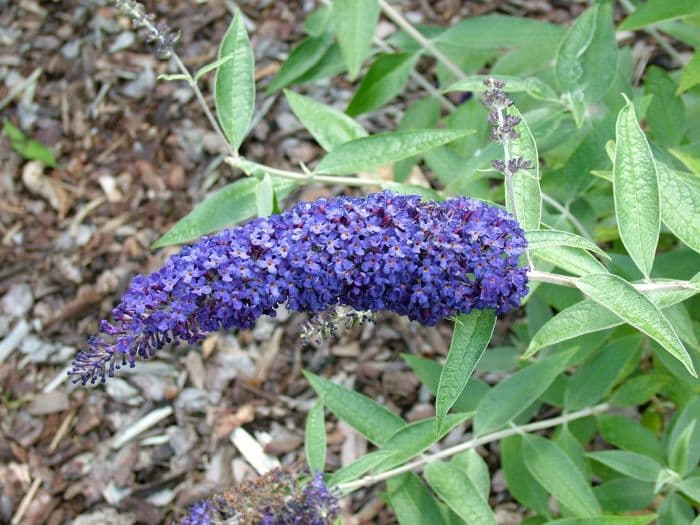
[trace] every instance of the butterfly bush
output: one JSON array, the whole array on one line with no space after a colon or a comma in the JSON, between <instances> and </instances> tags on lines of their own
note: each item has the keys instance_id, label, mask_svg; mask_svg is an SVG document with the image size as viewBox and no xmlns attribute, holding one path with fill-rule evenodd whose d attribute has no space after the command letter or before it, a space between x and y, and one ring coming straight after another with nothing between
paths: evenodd
<instances>
[{"instance_id":1,"label":"butterfly bush","mask_svg":"<svg viewBox=\"0 0 700 525\"><path fill-rule=\"evenodd\" d=\"M336 493L327 487L321 473L316 473L307 484L300 484L290 470L277 468L257 479L249 481L240 486L208 499L195 503L179 525L213 525L217 523L236 523L242 525L325 525L333 523L339 512L338 498Z\"/></svg>"},{"instance_id":2,"label":"butterfly bush","mask_svg":"<svg viewBox=\"0 0 700 525\"><path fill-rule=\"evenodd\" d=\"M75 381L96 382L128 363L132 368L137 358L147 359L169 342L196 342L215 329L251 328L262 315L274 316L277 308L284 304L291 311L318 313L341 304L359 311L392 311L429 326L448 316L477 309L493 309L500 315L517 306L527 291L527 273L518 263L527 243L518 223L503 209L463 197L440 202L427 202L418 197L381 192L362 198L341 197L300 203L281 214L255 220L201 239L170 258L161 269L147 276L136 276L113 313L113 322L102 321L99 335L91 338L87 349L77 354L70 372Z\"/></svg>"}]
</instances>

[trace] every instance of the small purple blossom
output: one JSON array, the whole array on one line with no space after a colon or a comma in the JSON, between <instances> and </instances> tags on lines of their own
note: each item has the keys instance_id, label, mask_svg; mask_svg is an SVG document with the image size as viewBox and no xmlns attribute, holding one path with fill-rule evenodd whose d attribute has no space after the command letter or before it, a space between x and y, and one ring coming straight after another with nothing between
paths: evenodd
<instances>
[{"instance_id":1,"label":"small purple blossom","mask_svg":"<svg viewBox=\"0 0 700 525\"><path fill-rule=\"evenodd\" d=\"M180 525L212 525L212 520L213 508L211 503L205 499L196 503L190 507L187 515L180 523Z\"/></svg>"},{"instance_id":2,"label":"small purple blossom","mask_svg":"<svg viewBox=\"0 0 700 525\"><path fill-rule=\"evenodd\" d=\"M431 326L444 317L477 309L494 309L499 315L517 307L527 291L527 270L517 265L527 243L520 225L503 209L463 197L440 202L423 202L420 197L381 192L362 198L341 197L300 203L282 214L256 220L202 239L171 257L161 269L147 276L136 276L113 313L113 322L102 321L99 334L89 340L88 348L78 353L69 374L84 384L111 376L123 365L133 366L138 358L147 359L166 344L184 341L192 344L217 329L250 328L261 315L274 316L277 308L284 303L289 310L318 313L340 305L360 311L392 311Z\"/></svg>"}]
</instances>

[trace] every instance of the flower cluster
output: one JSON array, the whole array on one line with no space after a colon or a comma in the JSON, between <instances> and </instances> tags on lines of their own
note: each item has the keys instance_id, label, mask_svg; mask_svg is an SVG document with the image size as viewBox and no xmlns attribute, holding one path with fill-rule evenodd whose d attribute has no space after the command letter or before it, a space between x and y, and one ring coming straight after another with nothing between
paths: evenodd
<instances>
[{"instance_id":1,"label":"flower cluster","mask_svg":"<svg viewBox=\"0 0 700 525\"><path fill-rule=\"evenodd\" d=\"M339 512L337 496L326 486L321 473L316 473L309 482L300 486L295 481L291 471L283 469L276 469L257 479L206 500L201 501L192 506L180 525L210 525L216 523L235 523L241 525L325 525L333 523Z\"/></svg>"},{"instance_id":2,"label":"flower cluster","mask_svg":"<svg viewBox=\"0 0 700 525\"><path fill-rule=\"evenodd\" d=\"M285 303L289 310L318 313L340 304L361 311L393 311L429 326L455 313L467 313L474 309L493 309L500 314L518 306L527 289L526 269L517 267L526 244L522 229L514 219L502 209L462 197L440 202L425 202L419 197L381 192L362 198L343 197L300 203L280 215L256 219L244 225L203 238L170 258L162 269L148 276L136 276L113 314L113 322L101 322L100 335L90 339L88 348L77 355L70 373L75 381L94 382L128 363L133 368L136 358L148 358L169 342L195 342L219 328L250 328L261 315L274 315L277 307Z\"/></svg>"}]
</instances>

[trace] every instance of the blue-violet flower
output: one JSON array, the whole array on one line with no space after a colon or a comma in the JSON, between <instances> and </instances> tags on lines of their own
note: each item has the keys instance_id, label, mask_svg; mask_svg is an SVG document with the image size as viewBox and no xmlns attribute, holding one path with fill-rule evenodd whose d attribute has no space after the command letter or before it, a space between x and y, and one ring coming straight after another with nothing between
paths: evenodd
<instances>
[{"instance_id":1,"label":"blue-violet flower","mask_svg":"<svg viewBox=\"0 0 700 525\"><path fill-rule=\"evenodd\" d=\"M448 316L477 309L494 309L499 315L518 306L527 289L527 270L518 264L527 243L520 225L503 209L463 197L437 202L422 201L420 197L380 192L361 198L342 197L299 203L284 213L257 220L205 237L171 257L161 269L147 276L136 276L113 313L113 322L101 321L100 335L90 338L88 348L78 353L69 374L84 384L113 375L115 370L128 363L132 368L137 358L147 359L166 344L184 341L193 343L219 328L250 328L261 315L274 316L276 308L284 303L289 310L317 313L342 304L360 311L392 311L429 326Z\"/></svg>"}]
</instances>

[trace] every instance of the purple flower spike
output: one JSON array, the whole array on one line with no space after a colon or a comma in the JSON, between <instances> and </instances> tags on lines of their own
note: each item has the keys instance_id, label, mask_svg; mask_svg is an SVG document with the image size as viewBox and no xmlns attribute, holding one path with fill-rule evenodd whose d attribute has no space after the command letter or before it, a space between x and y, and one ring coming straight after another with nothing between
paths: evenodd
<instances>
[{"instance_id":1,"label":"purple flower spike","mask_svg":"<svg viewBox=\"0 0 700 525\"><path fill-rule=\"evenodd\" d=\"M342 197L301 203L279 215L253 220L246 224L205 237L170 258L162 269L148 276L136 276L114 312L112 323L102 322L99 335L90 339L88 348L78 353L69 374L82 383L101 381L126 364L133 367L137 358L147 359L167 343L184 341L192 343L221 328L250 328L261 315L275 315L276 308L283 303L292 311L321 312L340 304L362 311L392 311L430 326L452 314L467 313L474 309L494 309L499 315L518 306L527 289L526 269L517 264L527 244L519 224L505 210L462 197L440 202L424 202L417 196L395 195L384 191L361 198Z\"/></svg>"}]
</instances>

